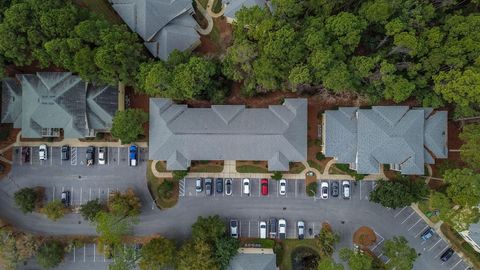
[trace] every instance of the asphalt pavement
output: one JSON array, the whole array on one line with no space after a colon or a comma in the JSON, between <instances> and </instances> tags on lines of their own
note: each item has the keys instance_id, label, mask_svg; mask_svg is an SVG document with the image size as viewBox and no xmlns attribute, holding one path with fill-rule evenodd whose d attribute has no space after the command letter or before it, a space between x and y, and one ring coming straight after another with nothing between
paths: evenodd
<instances>
[{"instance_id":1,"label":"asphalt pavement","mask_svg":"<svg viewBox=\"0 0 480 270\"><path fill-rule=\"evenodd\" d=\"M446 243L436 235L426 241L420 240L420 235L426 227L425 223L410 207L394 210L385 208L368 201L368 195L375 186L375 182L365 182L359 181L357 185L352 184L352 197L348 201L338 197L325 200L318 197L310 197L305 194L305 183L304 179L288 180L287 193L284 197L278 193L278 182L269 180L269 196L263 196L260 192L259 179L251 179L251 193L249 197L241 193L241 179L233 179L233 192L231 196L215 192L210 196L195 192L194 179L182 179L180 199L176 207L162 211L155 208L145 182L147 149L140 149L139 167L129 167L127 149L119 148L109 148L107 165L85 166L85 148L76 148L76 162L60 160L59 149L51 148L51 159L40 162L37 154L33 148L31 162L21 162L20 151L14 151L14 164L10 176L0 182L0 216L19 228L35 233L48 235L95 234L95 228L75 213L70 214L56 222L52 222L39 213L23 215L13 204L13 193L22 187L45 186L45 201L57 198L62 190L71 190L73 204L77 206L93 198L106 199L109 191L133 188L142 201L142 213L132 233L136 235L148 235L158 233L181 241L189 237L191 231L190 227L198 217L218 214L227 221L232 218L240 220L240 235L244 237L258 237L258 223L273 218L285 218L287 222L287 238L297 238L295 223L300 220L305 222L307 229L312 227L314 234L318 232L322 223L328 222L341 238L337 247L352 247L353 232L362 225L371 227L377 233L377 242L372 251L384 261L389 261L382 253L382 247L385 240L403 234L420 255L415 264L415 269L423 270L433 269L464 270L468 267L456 254L448 262L442 263L439 258L442 251L446 249ZM105 269L108 262L94 252L91 246L87 245L69 256L59 269ZM37 269L34 263L26 265L24 269Z\"/></svg>"}]
</instances>

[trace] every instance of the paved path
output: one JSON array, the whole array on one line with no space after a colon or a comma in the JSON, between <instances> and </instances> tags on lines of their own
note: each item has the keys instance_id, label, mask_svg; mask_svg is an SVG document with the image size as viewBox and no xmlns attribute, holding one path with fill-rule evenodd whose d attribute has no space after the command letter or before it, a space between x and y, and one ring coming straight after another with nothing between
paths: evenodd
<instances>
[{"instance_id":1,"label":"paved path","mask_svg":"<svg viewBox=\"0 0 480 270\"><path fill-rule=\"evenodd\" d=\"M211 15L210 17L210 15L200 3L198 0L195 0L197 9L199 10L202 15L203 16L204 16L208 23L207 28L204 29L199 26L196 27L196 30L202 35L209 35L213 28L213 20Z\"/></svg>"},{"instance_id":2,"label":"paved path","mask_svg":"<svg viewBox=\"0 0 480 270\"><path fill-rule=\"evenodd\" d=\"M222 4L222 8L220 12L216 13L214 13L212 9L214 4L215 0L209 0L207 6L207 11L210 17L211 16L213 18L217 18L223 16L224 12L225 12L226 6L225 4ZM216 0L219 1L221 0Z\"/></svg>"}]
</instances>

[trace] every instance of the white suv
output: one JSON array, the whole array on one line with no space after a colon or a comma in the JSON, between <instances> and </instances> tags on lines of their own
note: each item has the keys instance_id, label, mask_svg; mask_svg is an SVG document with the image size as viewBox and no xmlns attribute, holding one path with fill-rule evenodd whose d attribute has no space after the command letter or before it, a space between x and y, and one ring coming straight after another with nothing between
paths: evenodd
<instances>
[{"instance_id":1,"label":"white suv","mask_svg":"<svg viewBox=\"0 0 480 270\"><path fill-rule=\"evenodd\" d=\"M48 153L47 146L43 144L39 146L39 159L42 160L47 160L48 158Z\"/></svg>"},{"instance_id":2,"label":"white suv","mask_svg":"<svg viewBox=\"0 0 480 270\"><path fill-rule=\"evenodd\" d=\"M282 239L286 239L286 220L282 218L283 219L279 219L278 224L278 230L279 238Z\"/></svg>"},{"instance_id":3,"label":"white suv","mask_svg":"<svg viewBox=\"0 0 480 270\"><path fill-rule=\"evenodd\" d=\"M328 199L329 195L329 186L328 182L323 182L322 181L320 190L321 196L321 198L324 199Z\"/></svg>"},{"instance_id":4,"label":"white suv","mask_svg":"<svg viewBox=\"0 0 480 270\"><path fill-rule=\"evenodd\" d=\"M250 194L250 182L248 178L244 178L246 179L243 179L242 183L243 187L243 192L244 194L249 196Z\"/></svg>"},{"instance_id":5,"label":"white suv","mask_svg":"<svg viewBox=\"0 0 480 270\"><path fill-rule=\"evenodd\" d=\"M260 238L262 239L266 239L267 237L267 223L264 221L260 221L259 226L260 234Z\"/></svg>"},{"instance_id":6,"label":"white suv","mask_svg":"<svg viewBox=\"0 0 480 270\"><path fill-rule=\"evenodd\" d=\"M279 186L280 186L279 190L279 194L284 196L285 194L286 196L286 188L287 184L285 179L281 179L279 182Z\"/></svg>"}]
</instances>

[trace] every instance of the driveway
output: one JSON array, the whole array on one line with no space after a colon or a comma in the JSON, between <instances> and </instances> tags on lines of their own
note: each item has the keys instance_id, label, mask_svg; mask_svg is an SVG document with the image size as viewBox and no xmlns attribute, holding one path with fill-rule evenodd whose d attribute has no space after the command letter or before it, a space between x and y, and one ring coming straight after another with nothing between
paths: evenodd
<instances>
[{"instance_id":1,"label":"driveway","mask_svg":"<svg viewBox=\"0 0 480 270\"><path fill-rule=\"evenodd\" d=\"M23 215L13 204L13 193L21 187L42 185L46 187L46 200L56 198L62 188L71 190L76 206L90 199L99 197L103 201L110 190L124 190L131 187L140 195L143 205L139 224L134 227L133 233L137 235L147 235L157 233L181 240L186 239L190 233L190 227L195 221L197 217L218 214L226 220L233 218L240 220L240 236L253 237L258 236L258 222L273 217L287 219L287 237L296 238L295 223L299 220L305 221L307 227L318 233L322 222L328 222L341 237L338 247L352 247L352 239L354 231L363 224L374 229L378 237L377 245L373 251L385 261L389 260L380 253L384 240L400 235L405 236L411 245L421 254L415 264L415 269L450 269L463 270L468 266L455 255L445 264L438 259L440 253L446 248L446 244L438 236L423 242L419 236L426 226L418 215L409 207L395 210L388 209L368 201L368 196L376 182L359 182L356 186L352 184L352 199L331 198L325 200L306 196L304 179L288 180L287 196L279 196L277 182L269 181L269 196L262 196L259 192L259 179L251 179L251 196L246 196L240 192L240 179L234 179L233 196L216 193L211 196L194 192L194 179L186 179L181 182L182 190L177 207L162 211L152 207L153 203L146 187L144 178L146 162L141 160L147 157L146 149L141 150L139 167L129 167L127 157L120 152L113 161L116 152L108 153L112 160L107 165L87 167L79 161L84 159L84 150L79 149L76 165L55 160L40 163L22 164L16 158L10 177L0 181L0 216L8 220L18 228L36 233L52 235L79 234L95 234L95 228L87 223L77 214L70 214L56 222L51 222L42 215L34 214ZM71 269L79 269L78 264L92 268L97 264L100 270L106 268L103 260L93 262L92 251L86 247L84 251L75 251L75 262L68 258L65 264L72 263Z\"/></svg>"}]
</instances>

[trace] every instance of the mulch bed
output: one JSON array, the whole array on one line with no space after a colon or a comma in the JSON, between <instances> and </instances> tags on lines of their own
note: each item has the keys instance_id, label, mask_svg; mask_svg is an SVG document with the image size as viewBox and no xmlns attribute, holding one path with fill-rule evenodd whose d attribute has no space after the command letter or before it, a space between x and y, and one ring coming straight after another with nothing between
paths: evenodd
<instances>
[{"instance_id":1,"label":"mulch bed","mask_svg":"<svg viewBox=\"0 0 480 270\"><path fill-rule=\"evenodd\" d=\"M356 230L353 236L353 242L358 245L362 247L368 247L374 244L377 240L376 236L374 232L371 228L364 226L363 226Z\"/></svg>"}]
</instances>

